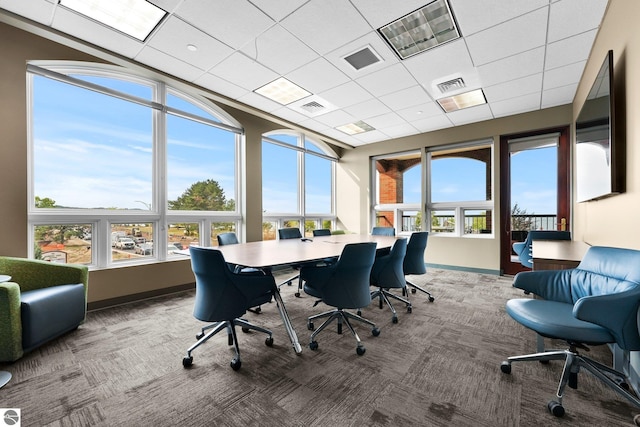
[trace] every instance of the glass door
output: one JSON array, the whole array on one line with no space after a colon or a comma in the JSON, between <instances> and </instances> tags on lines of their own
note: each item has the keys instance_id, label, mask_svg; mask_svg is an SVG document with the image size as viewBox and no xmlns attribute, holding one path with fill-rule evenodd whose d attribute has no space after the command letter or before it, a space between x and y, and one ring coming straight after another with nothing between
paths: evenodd
<instances>
[{"instance_id":1,"label":"glass door","mask_svg":"<svg viewBox=\"0 0 640 427\"><path fill-rule=\"evenodd\" d=\"M503 232L501 236L501 268L504 274L512 274L529 269L521 265L513 248L513 243L525 241L529 230L569 230L569 181L569 127L560 129L547 130L525 134L502 136L501 141L501 162L503 166L501 170L501 221Z\"/></svg>"}]
</instances>

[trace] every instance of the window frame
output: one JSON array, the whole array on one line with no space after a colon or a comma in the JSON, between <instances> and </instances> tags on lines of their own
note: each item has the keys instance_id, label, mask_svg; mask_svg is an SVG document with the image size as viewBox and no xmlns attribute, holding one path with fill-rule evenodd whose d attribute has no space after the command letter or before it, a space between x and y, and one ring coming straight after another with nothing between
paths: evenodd
<instances>
[{"instance_id":1,"label":"window frame","mask_svg":"<svg viewBox=\"0 0 640 427\"><path fill-rule=\"evenodd\" d=\"M28 257L33 258L35 254L35 226L67 224L91 224L92 239L90 269L101 269L166 261L180 256L171 255L162 250L155 250L153 257L123 261L114 261L111 256L111 225L148 223L152 225L154 232L153 240L155 248L167 248L169 240L167 231L169 224L180 222L199 224L199 242L209 242L211 238L211 224L218 222L235 223L236 230L242 230L242 177L241 153L245 142L243 127L227 113L206 98L171 85L114 65L69 61L32 61L27 64L26 77L27 82L28 162L27 214L28 218ZM35 208L33 104L34 95L33 76L40 76L149 107L152 112L152 201L148 210L67 209ZM234 147L235 164L234 189L235 211L170 211L168 207L167 180L167 121L165 117L170 114L218 128L235 134ZM149 100L67 75L78 74L116 79L152 87L152 99ZM165 105L168 92L191 103L220 120L219 122Z\"/></svg>"}]
</instances>

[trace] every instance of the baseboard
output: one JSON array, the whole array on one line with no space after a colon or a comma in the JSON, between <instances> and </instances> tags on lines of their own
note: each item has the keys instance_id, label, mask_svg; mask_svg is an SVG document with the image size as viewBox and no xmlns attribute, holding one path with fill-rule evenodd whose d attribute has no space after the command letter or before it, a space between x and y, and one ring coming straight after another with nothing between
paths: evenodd
<instances>
[{"instance_id":1,"label":"baseboard","mask_svg":"<svg viewBox=\"0 0 640 427\"><path fill-rule=\"evenodd\" d=\"M98 310L111 307L138 301L175 293L191 290L195 288L195 283L194 283L180 285L134 294L103 300L88 303L87 310L89 311Z\"/></svg>"},{"instance_id":2,"label":"baseboard","mask_svg":"<svg viewBox=\"0 0 640 427\"><path fill-rule=\"evenodd\" d=\"M501 275L501 270L483 269L477 268L456 266L439 264L425 263L426 267L429 268L451 270L469 272L484 274L497 275Z\"/></svg>"}]
</instances>

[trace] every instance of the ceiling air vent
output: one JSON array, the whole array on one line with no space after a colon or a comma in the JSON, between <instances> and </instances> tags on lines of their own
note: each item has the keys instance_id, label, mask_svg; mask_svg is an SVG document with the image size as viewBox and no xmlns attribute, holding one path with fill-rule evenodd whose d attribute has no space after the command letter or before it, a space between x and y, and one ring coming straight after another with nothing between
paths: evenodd
<instances>
[{"instance_id":1,"label":"ceiling air vent","mask_svg":"<svg viewBox=\"0 0 640 427\"><path fill-rule=\"evenodd\" d=\"M370 46L366 46L366 47L358 51L344 57L345 61L347 61L357 72L363 68L381 61L381 58L377 54Z\"/></svg>"},{"instance_id":2,"label":"ceiling air vent","mask_svg":"<svg viewBox=\"0 0 640 427\"><path fill-rule=\"evenodd\" d=\"M448 92L465 88L466 86L463 79L461 78L456 78L451 80L450 80L437 84L437 86L442 93L446 93Z\"/></svg>"},{"instance_id":3,"label":"ceiling air vent","mask_svg":"<svg viewBox=\"0 0 640 427\"><path fill-rule=\"evenodd\" d=\"M312 114L314 114L324 109L325 107L321 104L316 101L312 101L307 103L300 106L300 108Z\"/></svg>"}]
</instances>

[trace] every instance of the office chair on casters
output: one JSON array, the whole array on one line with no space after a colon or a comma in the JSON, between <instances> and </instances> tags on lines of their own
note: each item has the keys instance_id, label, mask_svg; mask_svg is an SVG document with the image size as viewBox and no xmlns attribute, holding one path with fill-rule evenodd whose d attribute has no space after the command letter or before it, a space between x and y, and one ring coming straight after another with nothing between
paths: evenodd
<instances>
[{"instance_id":1,"label":"office chair on casters","mask_svg":"<svg viewBox=\"0 0 640 427\"><path fill-rule=\"evenodd\" d=\"M314 237L321 236L331 236L332 234L330 229L317 229L313 230L313 235Z\"/></svg>"},{"instance_id":2,"label":"office chair on casters","mask_svg":"<svg viewBox=\"0 0 640 427\"><path fill-rule=\"evenodd\" d=\"M317 298L335 309L309 317L307 323L308 329L314 331L310 337L309 349L318 350L318 344L315 337L335 319L338 323L338 333L342 334L342 324L346 325L357 341L356 353L362 356L366 350L359 337L352 325L350 320L362 322L372 327L372 335L377 336L381 333L374 323L360 316L345 311L345 309L357 309L368 306L371 301L369 278L375 257L376 247L376 242L346 244L336 263L322 267L303 267L300 272L304 280L304 291L308 294ZM313 320L328 317L315 331Z\"/></svg>"},{"instance_id":3,"label":"office chair on casters","mask_svg":"<svg viewBox=\"0 0 640 427\"><path fill-rule=\"evenodd\" d=\"M532 258L532 240L571 240L571 233L568 231L544 230L530 230L524 242L515 242L512 247L522 265L529 268L533 268Z\"/></svg>"},{"instance_id":4,"label":"office chair on casters","mask_svg":"<svg viewBox=\"0 0 640 427\"><path fill-rule=\"evenodd\" d=\"M503 373L510 374L513 362L564 360L564 367L555 398L547 403L547 408L555 417L562 417L565 412L562 402L565 387L578 388L578 374L583 368L640 409L640 400L629 393L624 374L583 355L580 350L588 350L588 346L614 344L627 351L640 351L640 332L638 328L638 310L640 306L640 251L628 249L601 247L590 247L577 268L569 270L523 272L516 275L513 286L535 294L544 299L521 298L509 300L506 305L506 311L515 321L545 337L567 341L568 350L554 350L521 356L510 357L500 365ZM640 425L638 414L634 422Z\"/></svg>"},{"instance_id":5,"label":"office chair on casters","mask_svg":"<svg viewBox=\"0 0 640 427\"><path fill-rule=\"evenodd\" d=\"M230 270L220 250L198 247L190 247L191 263L196 283L196 292L193 316L203 322L215 322L204 327L196 337L198 341L187 350L187 354L183 359L183 365L186 369L191 366L193 362L192 352L219 332L226 328L228 336L228 343L235 346L235 357L231 362L232 369L237 370L241 367L240 352L235 327L240 325L244 333L250 330L255 330L268 334L265 343L268 347L273 345L273 338L270 330L254 325L240 317L251 307L255 307L270 301L275 289L275 282L273 276L238 274ZM205 336L205 330L210 330Z\"/></svg>"},{"instance_id":6,"label":"office chair on casters","mask_svg":"<svg viewBox=\"0 0 640 427\"><path fill-rule=\"evenodd\" d=\"M371 236L372 235L393 236L395 236L395 228L393 227L386 227L376 226L372 228Z\"/></svg>"},{"instance_id":7,"label":"office chair on casters","mask_svg":"<svg viewBox=\"0 0 640 427\"><path fill-rule=\"evenodd\" d=\"M279 240L296 239L301 239L302 235L299 228L282 228L278 230L278 234ZM299 273L286 280L277 286L281 286L285 283L290 286L292 284L293 280L298 279L298 288L295 294L296 297L300 297L302 288L302 279ZM305 264L298 264L291 266L295 269L298 270Z\"/></svg>"},{"instance_id":8,"label":"office chair on casters","mask_svg":"<svg viewBox=\"0 0 640 427\"><path fill-rule=\"evenodd\" d=\"M388 255L380 256L376 257L370 275L370 285L378 288L371 293L371 300L379 299L379 309L383 308L384 301L393 313L392 322L397 324L398 320L396 311L391 303L390 299L394 299L405 303L408 314L412 312L412 306L407 293L407 299L398 296L390 292L389 289L396 288L406 290L406 282L403 271L403 263L407 248L407 241L404 237L395 242Z\"/></svg>"},{"instance_id":9,"label":"office chair on casters","mask_svg":"<svg viewBox=\"0 0 640 427\"><path fill-rule=\"evenodd\" d=\"M424 257L424 253L426 248L429 232L414 232L410 236L403 264L403 269L404 275L421 275L426 273L426 269ZM411 282L407 281L407 286L411 287L411 292L414 293L418 290L428 295L428 301L432 303L435 299L430 292Z\"/></svg>"}]
</instances>

